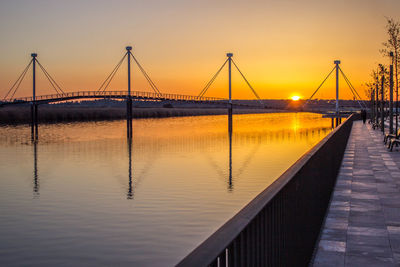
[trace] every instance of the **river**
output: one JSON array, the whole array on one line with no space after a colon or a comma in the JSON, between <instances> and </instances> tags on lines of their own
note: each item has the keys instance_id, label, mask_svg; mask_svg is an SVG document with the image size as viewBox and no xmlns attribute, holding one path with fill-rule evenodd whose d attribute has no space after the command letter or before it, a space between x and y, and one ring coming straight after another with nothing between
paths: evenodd
<instances>
[{"instance_id":1,"label":"river","mask_svg":"<svg viewBox=\"0 0 400 267\"><path fill-rule=\"evenodd\" d=\"M318 114L306 113L271 113L267 114L233 115L231 136L228 130L228 119L226 115L133 120L133 140L126 139L126 121L67 123L39 125L39 142L31 142L29 126L0 126L0 266L122 266L172 266L178 262L269 185L301 156L331 131L331 121Z\"/></svg>"}]
</instances>

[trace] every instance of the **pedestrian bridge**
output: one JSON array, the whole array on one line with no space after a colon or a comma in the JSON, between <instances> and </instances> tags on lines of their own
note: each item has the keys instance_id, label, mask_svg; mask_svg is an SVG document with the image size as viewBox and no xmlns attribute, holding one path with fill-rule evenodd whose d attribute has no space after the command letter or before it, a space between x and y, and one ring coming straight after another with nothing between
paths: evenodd
<instances>
[{"instance_id":1,"label":"pedestrian bridge","mask_svg":"<svg viewBox=\"0 0 400 267\"><path fill-rule=\"evenodd\" d=\"M13 105L17 104L32 103L34 100L37 104L44 103L48 103L72 100L77 99L122 99L124 100L129 98L133 100L166 101L166 100L181 101L197 102L202 103L209 103L214 102L227 104L227 100L223 98L210 97L200 96L193 96L189 95L157 93L153 92L134 91L128 92L130 91L77 91L75 92L63 92L55 94L40 95L35 97L35 100L32 96L26 97L15 98L11 100L2 102L1 105Z\"/></svg>"}]
</instances>

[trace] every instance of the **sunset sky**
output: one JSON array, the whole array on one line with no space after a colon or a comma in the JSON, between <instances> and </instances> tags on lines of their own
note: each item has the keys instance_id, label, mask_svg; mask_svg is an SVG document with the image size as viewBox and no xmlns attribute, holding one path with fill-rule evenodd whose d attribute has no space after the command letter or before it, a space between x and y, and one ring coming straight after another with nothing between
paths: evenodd
<instances>
[{"instance_id":1,"label":"sunset sky","mask_svg":"<svg viewBox=\"0 0 400 267\"><path fill-rule=\"evenodd\" d=\"M400 20L400 0L269 0L225 1L205 0L201 1L151 0L136 1L74 0L67 1L51 0L2 0L0 4L0 99L4 96L30 60L30 52L37 52L39 60L65 91L96 90L121 58L127 45L133 45L133 52L158 87L161 92L197 95L225 60L227 51L234 53L234 59L255 89L262 98L287 99L294 95L308 98L332 68L334 59L340 59L342 68L360 94L364 96L362 84L369 80L370 71L379 63L387 63L388 59L382 57L379 52L386 37L386 16ZM227 68L212 86L205 96L227 97ZM233 98L254 98L237 72L233 72ZM108 90L126 90L126 64L124 64ZM143 77L135 66L133 70L133 90L142 91L150 90ZM334 98L334 76L328 81L315 98ZM32 75L29 71L16 96L30 96ZM41 75L38 81L38 95L54 92ZM352 98L349 90L341 79L341 98Z\"/></svg>"}]
</instances>

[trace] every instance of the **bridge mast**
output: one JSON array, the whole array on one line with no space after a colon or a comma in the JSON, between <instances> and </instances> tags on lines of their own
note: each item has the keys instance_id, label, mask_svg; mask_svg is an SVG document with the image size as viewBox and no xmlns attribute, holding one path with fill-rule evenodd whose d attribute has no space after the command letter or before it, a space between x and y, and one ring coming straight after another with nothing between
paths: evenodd
<instances>
[{"instance_id":1,"label":"bridge mast","mask_svg":"<svg viewBox=\"0 0 400 267\"><path fill-rule=\"evenodd\" d=\"M132 47L130 46L128 46L126 47L128 58L127 57L128 63L128 95L130 98L131 94L131 72L130 59Z\"/></svg>"},{"instance_id":2,"label":"bridge mast","mask_svg":"<svg viewBox=\"0 0 400 267\"><path fill-rule=\"evenodd\" d=\"M36 61L37 53L33 53L31 54L32 60L32 68L33 74L32 78L33 82L33 88L32 86L33 91L32 95L31 114L31 137L32 141L37 140L38 136L38 127L37 122L38 124L37 117L37 110L38 108L36 102Z\"/></svg>"},{"instance_id":3,"label":"bridge mast","mask_svg":"<svg viewBox=\"0 0 400 267\"><path fill-rule=\"evenodd\" d=\"M31 54L32 58L32 62L33 78L33 101L35 104L36 96L36 59L37 55L36 53L33 53Z\"/></svg>"},{"instance_id":4,"label":"bridge mast","mask_svg":"<svg viewBox=\"0 0 400 267\"><path fill-rule=\"evenodd\" d=\"M335 69L336 67L336 109L335 109L337 117L339 114L339 64L341 63L340 60L335 60L334 63L336 65Z\"/></svg>"},{"instance_id":5,"label":"bridge mast","mask_svg":"<svg viewBox=\"0 0 400 267\"><path fill-rule=\"evenodd\" d=\"M128 66L128 87L127 106L127 135L128 139L131 139L132 137L132 108L131 89L131 60L130 62L131 57L131 53L132 47L127 45L126 50Z\"/></svg>"},{"instance_id":6,"label":"bridge mast","mask_svg":"<svg viewBox=\"0 0 400 267\"><path fill-rule=\"evenodd\" d=\"M231 85L231 65L233 53L227 53L228 60L229 74L229 103L231 109L232 107L232 102Z\"/></svg>"},{"instance_id":7,"label":"bridge mast","mask_svg":"<svg viewBox=\"0 0 400 267\"><path fill-rule=\"evenodd\" d=\"M231 119L232 115L232 87L231 76L232 78L231 71L231 66L233 53L227 53L228 60L229 78L229 94L228 115Z\"/></svg>"}]
</instances>

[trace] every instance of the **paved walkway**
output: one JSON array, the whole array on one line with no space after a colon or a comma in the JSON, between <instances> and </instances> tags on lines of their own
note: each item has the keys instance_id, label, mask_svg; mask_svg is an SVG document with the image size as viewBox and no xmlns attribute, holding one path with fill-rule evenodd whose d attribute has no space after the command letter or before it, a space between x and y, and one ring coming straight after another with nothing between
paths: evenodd
<instances>
[{"instance_id":1,"label":"paved walkway","mask_svg":"<svg viewBox=\"0 0 400 267\"><path fill-rule=\"evenodd\" d=\"M400 151L389 152L382 143L383 136L380 131L371 129L370 125L363 125L361 121L356 121L353 125L349 141L346 149L341 168L321 237L313 266L400 266Z\"/></svg>"}]
</instances>

